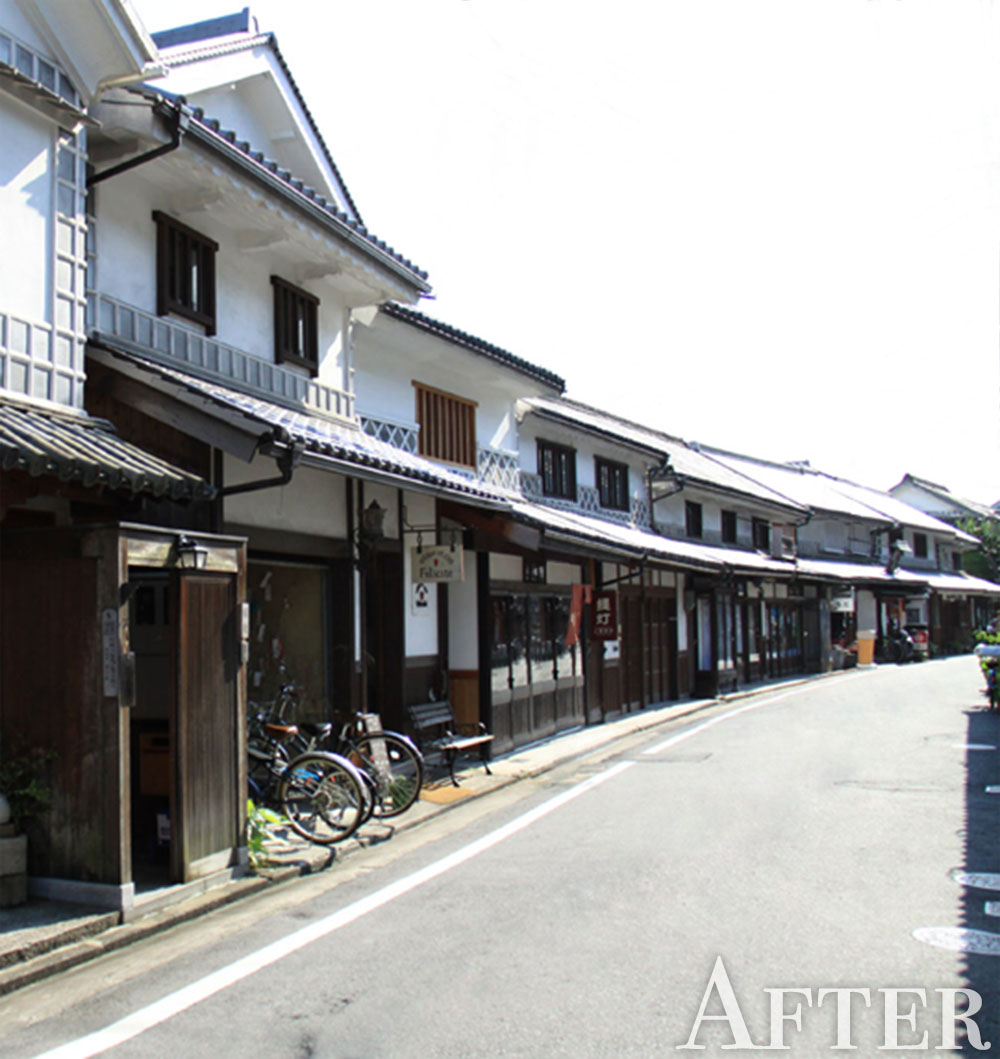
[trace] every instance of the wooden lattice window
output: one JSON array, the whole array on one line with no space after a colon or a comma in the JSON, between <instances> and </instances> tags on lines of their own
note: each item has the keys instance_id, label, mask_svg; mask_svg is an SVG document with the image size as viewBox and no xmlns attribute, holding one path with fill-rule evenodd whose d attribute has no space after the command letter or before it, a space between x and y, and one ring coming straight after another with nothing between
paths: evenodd
<instances>
[{"instance_id":1,"label":"wooden lattice window","mask_svg":"<svg viewBox=\"0 0 1000 1059\"><path fill-rule=\"evenodd\" d=\"M275 363L291 363L307 369L314 376L318 370L318 313L319 299L308 292L291 284L277 276L271 275L271 281L274 292Z\"/></svg>"},{"instance_id":2,"label":"wooden lattice window","mask_svg":"<svg viewBox=\"0 0 1000 1059\"><path fill-rule=\"evenodd\" d=\"M542 491L545 496L571 500L577 500L576 463L576 452L571 448L547 441L539 439L537 443L538 463L538 472L542 480Z\"/></svg>"},{"instance_id":3,"label":"wooden lattice window","mask_svg":"<svg viewBox=\"0 0 1000 1059\"><path fill-rule=\"evenodd\" d=\"M595 457L595 471L601 508L623 511L629 511L628 467L626 464Z\"/></svg>"},{"instance_id":4,"label":"wooden lattice window","mask_svg":"<svg viewBox=\"0 0 1000 1059\"><path fill-rule=\"evenodd\" d=\"M476 418L476 402L414 382L416 394L416 419L419 426L418 455L444 462L472 468L477 467Z\"/></svg>"},{"instance_id":5,"label":"wooden lattice window","mask_svg":"<svg viewBox=\"0 0 1000 1059\"><path fill-rule=\"evenodd\" d=\"M159 211L153 211L153 218L157 226L157 311L159 315L174 313L204 326L209 336L216 332L216 306L215 255L218 249L217 243Z\"/></svg>"}]
</instances>

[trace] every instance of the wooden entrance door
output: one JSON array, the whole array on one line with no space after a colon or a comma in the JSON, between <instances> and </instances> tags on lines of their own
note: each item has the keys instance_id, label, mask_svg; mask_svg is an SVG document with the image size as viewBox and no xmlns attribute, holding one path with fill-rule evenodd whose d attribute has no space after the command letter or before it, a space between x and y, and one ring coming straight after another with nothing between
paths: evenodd
<instances>
[{"instance_id":1,"label":"wooden entrance door","mask_svg":"<svg viewBox=\"0 0 1000 1059\"><path fill-rule=\"evenodd\" d=\"M187 572L175 574L176 624L176 689L171 726L174 738L174 780L171 831L171 870L175 881L187 881L228 866L239 843L241 778L238 682L240 667L235 578L224 574Z\"/></svg>"}]
</instances>

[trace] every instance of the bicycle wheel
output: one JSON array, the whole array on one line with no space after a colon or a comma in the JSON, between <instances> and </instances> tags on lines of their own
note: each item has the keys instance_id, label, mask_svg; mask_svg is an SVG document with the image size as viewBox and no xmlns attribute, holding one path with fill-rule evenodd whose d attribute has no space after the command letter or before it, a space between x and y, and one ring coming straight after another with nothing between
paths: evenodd
<instances>
[{"instance_id":1,"label":"bicycle wheel","mask_svg":"<svg viewBox=\"0 0 1000 1059\"><path fill-rule=\"evenodd\" d=\"M292 760L282 773L278 793L279 804L291 827L301 836L314 843L327 845L349 838L365 819L365 797L363 782L352 764L341 756L322 752L301 754Z\"/></svg>"},{"instance_id":2,"label":"bicycle wheel","mask_svg":"<svg viewBox=\"0 0 1000 1059\"><path fill-rule=\"evenodd\" d=\"M418 749L406 737L390 732L363 735L353 743L349 757L354 764L374 780L375 790L374 816L384 818L399 815L411 806L418 798L423 779L423 759Z\"/></svg>"}]
</instances>

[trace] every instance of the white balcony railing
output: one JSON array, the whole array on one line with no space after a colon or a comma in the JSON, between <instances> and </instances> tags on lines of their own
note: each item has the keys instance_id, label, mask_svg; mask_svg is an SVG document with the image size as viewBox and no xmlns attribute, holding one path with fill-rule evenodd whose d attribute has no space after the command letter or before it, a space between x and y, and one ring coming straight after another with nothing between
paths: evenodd
<instances>
[{"instance_id":1,"label":"white balcony railing","mask_svg":"<svg viewBox=\"0 0 1000 1059\"><path fill-rule=\"evenodd\" d=\"M297 371L265 361L251 354L204 335L178 322L149 313L100 293L97 297L96 317L90 314L101 337L146 357L255 395L293 409L342 421L352 419L354 412L354 396L347 391L313 379Z\"/></svg>"}]
</instances>

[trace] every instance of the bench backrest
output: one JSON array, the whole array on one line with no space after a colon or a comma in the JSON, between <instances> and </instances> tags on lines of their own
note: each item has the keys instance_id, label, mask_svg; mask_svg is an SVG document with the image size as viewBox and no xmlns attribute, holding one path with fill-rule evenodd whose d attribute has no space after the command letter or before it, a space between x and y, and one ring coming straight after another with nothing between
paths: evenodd
<instances>
[{"instance_id":1,"label":"bench backrest","mask_svg":"<svg viewBox=\"0 0 1000 1059\"><path fill-rule=\"evenodd\" d=\"M454 721L454 715L450 704L446 701L441 701L409 706L407 709L414 728L418 730L435 726L452 725Z\"/></svg>"}]
</instances>

